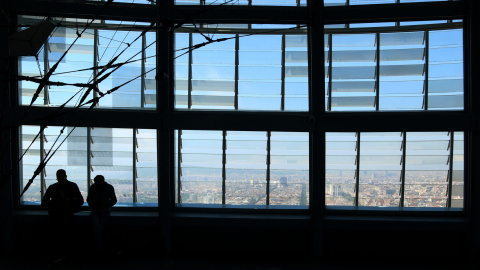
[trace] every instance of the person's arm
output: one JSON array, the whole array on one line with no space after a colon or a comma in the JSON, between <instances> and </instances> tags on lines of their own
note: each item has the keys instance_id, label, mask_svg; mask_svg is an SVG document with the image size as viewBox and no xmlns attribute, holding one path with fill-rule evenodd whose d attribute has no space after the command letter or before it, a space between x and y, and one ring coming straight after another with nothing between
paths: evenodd
<instances>
[{"instance_id":1,"label":"person's arm","mask_svg":"<svg viewBox=\"0 0 480 270\"><path fill-rule=\"evenodd\" d=\"M51 192L52 192L50 187L48 187L41 202L41 206L44 208L49 208L51 199Z\"/></svg>"},{"instance_id":2,"label":"person's arm","mask_svg":"<svg viewBox=\"0 0 480 270\"><path fill-rule=\"evenodd\" d=\"M110 189L110 193L109 195L111 204L110 207L114 206L117 202L117 199L114 188L111 184L110 186L111 187Z\"/></svg>"},{"instance_id":3,"label":"person's arm","mask_svg":"<svg viewBox=\"0 0 480 270\"><path fill-rule=\"evenodd\" d=\"M73 183L74 185L74 199L73 204L76 206L82 206L84 202L84 199L79 189L77 184Z\"/></svg>"},{"instance_id":4,"label":"person's arm","mask_svg":"<svg viewBox=\"0 0 480 270\"><path fill-rule=\"evenodd\" d=\"M87 202L90 208L91 206L91 208L94 207L93 197L92 192L93 194L93 188L95 187L91 186L90 185L88 192L87 198Z\"/></svg>"}]
</instances>

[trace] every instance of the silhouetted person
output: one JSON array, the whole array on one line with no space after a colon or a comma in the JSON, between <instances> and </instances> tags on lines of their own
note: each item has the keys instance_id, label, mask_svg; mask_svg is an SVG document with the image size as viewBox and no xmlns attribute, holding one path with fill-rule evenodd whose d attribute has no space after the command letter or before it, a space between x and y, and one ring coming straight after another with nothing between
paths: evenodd
<instances>
[{"instance_id":1,"label":"silhouetted person","mask_svg":"<svg viewBox=\"0 0 480 270\"><path fill-rule=\"evenodd\" d=\"M105 179L103 175L97 175L94 179L94 183L89 189L87 201L91 209L91 220L94 237L95 245L97 251L102 251L103 247L102 234L106 224L110 215L111 207L117 203L117 199L115 193L114 187L111 185L105 182Z\"/></svg>"},{"instance_id":2,"label":"silhouetted person","mask_svg":"<svg viewBox=\"0 0 480 270\"><path fill-rule=\"evenodd\" d=\"M57 182L48 187L41 203L42 207L47 208L48 212L50 227L50 233L47 240L52 246L53 255L63 258L73 247L77 246L75 238L77 237L71 226L73 221L74 213L79 211L84 202L84 198L81 194L77 184L74 183L67 180L67 175L65 170L61 169L56 172Z\"/></svg>"}]
</instances>

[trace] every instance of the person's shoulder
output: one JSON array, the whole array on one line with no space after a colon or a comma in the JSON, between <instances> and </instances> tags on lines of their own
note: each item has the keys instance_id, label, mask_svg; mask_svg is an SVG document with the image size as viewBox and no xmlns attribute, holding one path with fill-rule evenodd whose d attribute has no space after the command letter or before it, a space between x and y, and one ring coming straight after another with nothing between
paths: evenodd
<instances>
[{"instance_id":1,"label":"person's shoulder","mask_svg":"<svg viewBox=\"0 0 480 270\"><path fill-rule=\"evenodd\" d=\"M66 179L66 184L67 184L71 186L77 186L78 188L78 185L74 182L67 180Z\"/></svg>"},{"instance_id":2,"label":"person's shoulder","mask_svg":"<svg viewBox=\"0 0 480 270\"><path fill-rule=\"evenodd\" d=\"M52 190L58 188L59 183L57 182L55 183L54 183L48 186L47 190Z\"/></svg>"},{"instance_id":3,"label":"person's shoulder","mask_svg":"<svg viewBox=\"0 0 480 270\"><path fill-rule=\"evenodd\" d=\"M59 184L60 183L56 182L52 184L47 188L55 188L59 186Z\"/></svg>"}]
</instances>

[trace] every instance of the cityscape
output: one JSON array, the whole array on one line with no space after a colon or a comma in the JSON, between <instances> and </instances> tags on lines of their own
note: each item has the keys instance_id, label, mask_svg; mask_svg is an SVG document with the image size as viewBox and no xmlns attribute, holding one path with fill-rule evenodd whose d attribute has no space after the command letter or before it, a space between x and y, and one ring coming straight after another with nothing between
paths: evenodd
<instances>
[{"instance_id":1,"label":"cityscape","mask_svg":"<svg viewBox=\"0 0 480 270\"><path fill-rule=\"evenodd\" d=\"M447 171L416 171L409 173L405 180L404 201L404 207L447 207L448 191ZM399 172L379 171L368 171L360 175L358 206L383 207L399 207L401 198L401 184ZM176 203L204 205L202 204L222 205L222 177L188 176L183 178L180 187L177 181L176 186ZM272 178L269 184L269 205L290 206L308 206L310 197L308 176L299 174ZM235 180L225 180L225 205L252 206L267 205L267 181L254 176L249 180L242 180L238 177L231 177ZM354 174L348 171L326 171L325 198L326 206L354 206L356 194ZM124 180L106 180L114 186L118 200L118 206L155 206L158 202L158 189L157 182L153 179L137 181L137 203L133 204L133 182ZM451 207L458 208L463 208L463 181L453 182L451 201ZM22 199L25 204L38 204L41 198L39 181L35 181ZM81 192L86 200L87 194L85 183L75 181L81 188Z\"/></svg>"},{"instance_id":2,"label":"cityscape","mask_svg":"<svg viewBox=\"0 0 480 270\"><path fill-rule=\"evenodd\" d=\"M448 196L448 171L416 171L409 173L405 180L404 201L404 207L446 207ZM359 184L359 193L358 206L400 207L401 191L402 182L400 180L400 173L384 171L371 171L360 175ZM356 181L353 173L349 174L343 174L338 171L327 173L326 194L326 205L339 206L353 206L355 198L355 189ZM461 187L462 192L452 192L452 207L456 207L463 208L463 182L454 182L455 187Z\"/></svg>"}]
</instances>

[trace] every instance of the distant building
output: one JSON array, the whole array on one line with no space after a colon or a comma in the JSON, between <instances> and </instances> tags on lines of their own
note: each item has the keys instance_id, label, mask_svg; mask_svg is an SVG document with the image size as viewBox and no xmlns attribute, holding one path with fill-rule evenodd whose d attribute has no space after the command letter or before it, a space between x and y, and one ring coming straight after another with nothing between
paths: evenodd
<instances>
[{"instance_id":1,"label":"distant building","mask_svg":"<svg viewBox=\"0 0 480 270\"><path fill-rule=\"evenodd\" d=\"M287 177L281 177L280 180L280 185L284 187L288 186L288 182Z\"/></svg>"},{"instance_id":2,"label":"distant building","mask_svg":"<svg viewBox=\"0 0 480 270\"><path fill-rule=\"evenodd\" d=\"M330 194L334 197L340 197L343 192L342 191L342 186L339 184L330 184Z\"/></svg>"}]
</instances>

